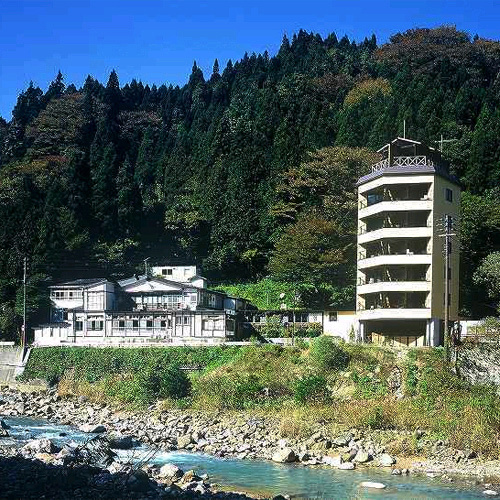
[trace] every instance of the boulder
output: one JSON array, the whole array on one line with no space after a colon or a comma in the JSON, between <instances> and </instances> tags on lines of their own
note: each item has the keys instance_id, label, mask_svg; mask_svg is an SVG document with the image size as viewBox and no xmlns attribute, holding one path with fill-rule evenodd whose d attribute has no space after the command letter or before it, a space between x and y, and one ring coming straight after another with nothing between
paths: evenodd
<instances>
[{"instance_id":1,"label":"boulder","mask_svg":"<svg viewBox=\"0 0 500 500\"><path fill-rule=\"evenodd\" d=\"M133 448L133 440L131 436L127 435L121 435L117 434L109 437L110 448L116 449L127 450Z\"/></svg>"},{"instance_id":2,"label":"boulder","mask_svg":"<svg viewBox=\"0 0 500 500\"><path fill-rule=\"evenodd\" d=\"M188 470L182 477L180 482L184 483L185 484L201 481L201 477L200 477L196 474L194 470Z\"/></svg>"},{"instance_id":3,"label":"boulder","mask_svg":"<svg viewBox=\"0 0 500 500\"><path fill-rule=\"evenodd\" d=\"M173 482L180 480L184 476L184 472L180 468L173 464L169 464L167 463L162 466L159 470L158 475L159 478L167 480Z\"/></svg>"},{"instance_id":4,"label":"boulder","mask_svg":"<svg viewBox=\"0 0 500 500\"><path fill-rule=\"evenodd\" d=\"M79 428L82 432L91 433L102 433L106 432L106 428L104 425L100 424L84 424L79 427Z\"/></svg>"},{"instance_id":5,"label":"boulder","mask_svg":"<svg viewBox=\"0 0 500 500\"><path fill-rule=\"evenodd\" d=\"M353 460L354 461L358 463L365 463L369 461L370 460L370 456L367 452L363 450L359 450Z\"/></svg>"},{"instance_id":6,"label":"boulder","mask_svg":"<svg viewBox=\"0 0 500 500\"><path fill-rule=\"evenodd\" d=\"M386 453L384 453L378 458L378 462L380 466L385 467L389 467L393 465L396 461L392 456Z\"/></svg>"},{"instance_id":7,"label":"boulder","mask_svg":"<svg viewBox=\"0 0 500 500\"><path fill-rule=\"evenodd\" d=\"M189 445L192 444L192 437L190 434L187 434L177 437L177 447L183 449L181 448L185 448Z\"/></svg>"},{"instance_id":8,"label":"boulder","mask_svg":"<svg viewBox=\"0 0 500 500\"><path fill-rule=\"evenodd\" d=\"M498 496L498 492L494 490L488 489L483 491L483 494L487 496Z\"/></svg>"},{"instance_id":9,"label":"boulder","mask_svg":"<svg viewBox=\"0 0 500 500\"><path fill-rule=\"evenodd\" d=\"M323 459L323 463L334 467L338 467L342 462L342 458L339 456L333 456L335 457L329 456L324 456Z\"/></svg>"},{"instance_id":10,"label":"boulder","mask_svg":"<svg viewBox=\"0 0 500 500\"><path fill-rule=\"evenodd\" d=\"M0 429L8 430L11 427L2 419L0 419Z\"/></svg>"},{"instance_id":11,"label":"boulder","mask_svg":"<svg viewBox=\"0 0 500 500\"><path fill-rule=\"evenodd\" d=\"M290 448L284 448L279 450L272 456L272 461L280 463L289 463L294 462L298 459L294 451Z\"/></svg>"},{"instance_id":12,"label":"boulder","mask_svg":"<svg viewBox=\"0 0 500 500\"><path fill-rule=\"evenodd\" d=\"M351 462L342 462L344 463L340 463L337 467L338 470L351 470L355 469L355 464Z\"/></svg>"},{"instance_id":13,"label":"boulder","mask_svg":"<svg viewBox=\"0 0 500 500\"><path fill-rule=\"evenodd\" d=\"M333 441L333 445L337 447L343 447L348 445L352 439L353 438L352 434L349 433L347 434L336 437Z\"/></svg>"},{"instance_id":14,"label":"boulder","mask_svg":"<svg viewBox=\"0 0 500 500\"><path fill-rule=\"evenodd\" d=\"M41 439L37 439L29 441L22 449L24 451L36 454L39 453L53 453L59 451L58 449L50 439L43 438Z\"/></svg>"},{"instance_id":15,"label":"boulder","mask_svg":"<svg viewBox=\"0 0 500 500\"><path fill-rule=\"evenodd\" d=\"M376 482L365 481L360 483L360 487L375 489L382 489L386 488L386 485L382 483Z\"/></svg>"}]
</instances>

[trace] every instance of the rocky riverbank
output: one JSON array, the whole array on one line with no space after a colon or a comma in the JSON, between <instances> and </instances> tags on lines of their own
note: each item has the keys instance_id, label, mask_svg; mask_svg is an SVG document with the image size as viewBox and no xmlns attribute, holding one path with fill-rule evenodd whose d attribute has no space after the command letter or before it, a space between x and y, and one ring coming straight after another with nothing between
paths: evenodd
<instances>
[{"instance_id":1,"label":"rocky riverbank","mask_svg":"<svg viewBox=\"0 0 500 500\"><path fill-rule=\"evenodd\" d=\"M181 449L209 454L221 457L236 457L242 459L264 459L279 462L299 462L306 466L323 465L345 470L367 467L379 467L393 474L420 473L450 481L456 478L466 479L471 478L485 483L493 492L500 476L500 461L484 462L471 450L454 450L449 448L445 442L429 439L424 432L418 430L413 433L396 431L363 431L356 429L346 429L332 434L326 422L318 423L307 438L293 436L291 431L284 432L281 421L273 418L240 413L236 414L172 410L164 411L154 408L147 412L130 412L120 411L105 405L91 404L82 397L62 398L54 391L35 393L24 393L7 389L0 398L0 415L40 417L63 424L75 425L85 432L100 433L121 447L130 447L135 440L166 450ZM418 450L419 457L408 450Z\"/></svg>"}]
</instances>

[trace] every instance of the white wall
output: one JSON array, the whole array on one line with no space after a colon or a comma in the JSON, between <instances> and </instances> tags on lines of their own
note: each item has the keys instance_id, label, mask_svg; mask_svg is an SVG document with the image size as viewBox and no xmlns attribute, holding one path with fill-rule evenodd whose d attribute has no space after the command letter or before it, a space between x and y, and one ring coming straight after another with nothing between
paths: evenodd
<instances>
[{"instance_id":1,"label":"white wall","mask_svg":"<svg viewBox=\"0 0 500 500\"><path fill-rule=\"evenodd\" d=\"M324 321L323 326L324 330L324 334L341 337L344 341L349 341L349 338L352 328L355 336L357 335L358 325L358 320L354 311L324 311ZM336 316L336 320L334 320L335 314Z\"/></svg>"}]
</instances>

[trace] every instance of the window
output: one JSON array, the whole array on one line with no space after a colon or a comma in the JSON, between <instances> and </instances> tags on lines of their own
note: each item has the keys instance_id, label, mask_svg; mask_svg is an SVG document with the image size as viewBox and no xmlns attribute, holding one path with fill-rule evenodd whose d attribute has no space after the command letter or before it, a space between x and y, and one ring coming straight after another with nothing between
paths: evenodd
<instances>
[{"instance_id":1,"label":"window","mask_svg":"<svg viewBox=\"0 0 500 500\"><path fill-rule=\"evenodd\" d=\"M165 276L172 276L172 269L169 269L165 268L163 269L162 270L162 275Z\"/></svg>"},{"instance_id":2,"label":"window","mask_svg":"<svg viewBox=\"0 0 500 500\"><path fill-rule=\"evenodd\" d=\"M453 202L453 191L451 189L447 188L445 190L445 197L446 201L451 202Z\"/></svg>"},{"instance_id":3,"label":"window","mask_svg":"<svg viewBox=\"0 0 500 500\"><path fill-rule=\"evenodd\" d=\"M153 328L153 320L146 320L146 328Z\"/></svg>"},{"instance_id":4,"label":"window","mask_svg":"<svg viewBox=\"0 0 500 500\"><path fill-rule=\"evenodd\" d=\"M75 324L75 331L83 331L83 321L76 321Z\"/></svg>"},{"instance_id":5,"label":"window","mask_svg":"<svg viewBox=\"0 0 500 500\"><path fill-rule=\"evenodd\" d=\"M330 322L337 321L338 317L337 313L336 311L333 311L329 312L329 320Z\"/></svg>"},{"instance_id":6,"label":"window","mask_svg":"<svg viewBox=\"0 0 500 500\"><path fill-rule=\"evenodd\" d=\"M94 331L102 331L103 329L103 321L101 320L93 320L89 321L89 330Z\"/></svg>"},{"instance_id":7,"label":"window","mask_svg":"<svg viewBox=\"0 0 500 500\"><path fill-rule=\"evenodd\" d=\"M118 328L123 329L125 328L125 320L119 320L118 323Z\"/></svg>"},{"instance_id":8,"label":"window","mask_svg":"<svg viewBox=\"0 0 500 500\"><path fill-rule=\"evenodd\" d=\"M167 322L164 320L163 319L160 323L160 329L166 329Z\"/></svg>"},{"instance_id":9,"label":"window","mask_svg":"<svg viewBox=\"0 0 500 500\"><path fill-rule=\"evenodd\" d=\"M190 316L176 316L176 325L189 325L190 323Z\"/></svg>"},{"instance_id":10,"label":"window","mask_svg":"<svg viewBox=\"0 0 500 500\"><path fill-rule=\"evenodd\" d=\"M132 321L132 328L134 329L138 329L139 327L139 320L136 319Z\"/></svg>"}]
</instances>

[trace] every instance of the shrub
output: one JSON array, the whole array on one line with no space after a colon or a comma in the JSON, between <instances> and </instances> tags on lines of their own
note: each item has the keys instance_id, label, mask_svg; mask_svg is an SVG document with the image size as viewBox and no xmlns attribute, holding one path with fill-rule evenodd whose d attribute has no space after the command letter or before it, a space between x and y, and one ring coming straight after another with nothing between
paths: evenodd
<instances>
[{"instance_id":1,"label":"shrub","mask_svg":"<svg viewBox=\"0 0 500 500\"><path fill-rule=\"evenodd\" d=\"M153 365L136 375L138 388L144 392L144 399L148 401L152 401L156 399L164 399L168 398L175 399L179 399L188 396L190 392L190 383L188 378L184 372L180 370L178 365L171 364L164 367Z\"/></svg>"},{"instance_id":2,"label":"shrub","mask_svg":"<svg viewBox=\"0 0 500 500\"><path fill-rule=\"evenodd\" d=\"M319 402L323 401L328 397L327 384L325 377L314 375L310 375L304 377L296 382L294 389L294 397L295 401L301 404L304 404L308 402Z\"/></svg>"},{"instance_id":3,"label":"shrub","mask_svg":"<svg viewBox=\"0 0 500 500\"><path fill-rule=\"evenodd\" d=\"M313 340L310 352L311 361L321 370L325 371L332 370L337 371L346 368L350 359L349 355L342 347L340 343L336 342L333 338L326 336L321 336Z\"/></svg>"}]
</instances>

